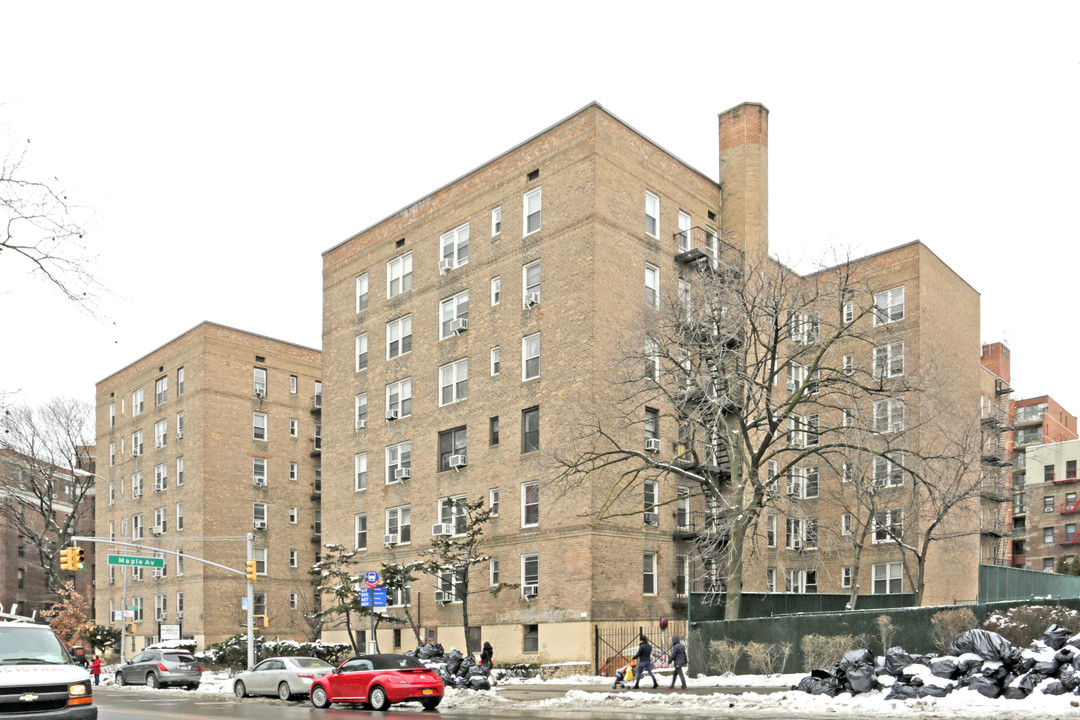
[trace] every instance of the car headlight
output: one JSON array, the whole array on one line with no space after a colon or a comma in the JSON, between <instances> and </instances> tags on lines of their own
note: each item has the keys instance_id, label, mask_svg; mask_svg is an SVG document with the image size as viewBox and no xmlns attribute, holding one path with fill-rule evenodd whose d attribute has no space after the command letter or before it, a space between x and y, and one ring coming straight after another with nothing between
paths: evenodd
<instances>
[{"instance_id":1,"label":"car headlight","mask_svg":"<svg viewBox=\"0 0 1080 720\"><path fill-rule=\"evenodd\" d=\"M86 696L91 693L89 683L83 682L69 685L69 696L74 697Z\"/></svg>"}]
</instances>

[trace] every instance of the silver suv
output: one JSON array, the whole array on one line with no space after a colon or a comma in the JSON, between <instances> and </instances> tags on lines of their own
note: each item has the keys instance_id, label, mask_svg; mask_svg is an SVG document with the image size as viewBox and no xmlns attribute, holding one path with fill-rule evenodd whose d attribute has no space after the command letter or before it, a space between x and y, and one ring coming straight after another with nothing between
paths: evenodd
<instances>
[{"instance_id":1,"label":"silver suv","mask_svg":"<svg viewBox=\"0 0 1080 720\"><path fill-rule=\"evenodd\" d=\"M144 684L151 688L174 686L182 686L188 689L196 689L200 685L202 669L197 660L187 650L149 649L140 653L118 668L115 678L115 683L120 686L127 685Z\"/></svg>"}]
</instances>

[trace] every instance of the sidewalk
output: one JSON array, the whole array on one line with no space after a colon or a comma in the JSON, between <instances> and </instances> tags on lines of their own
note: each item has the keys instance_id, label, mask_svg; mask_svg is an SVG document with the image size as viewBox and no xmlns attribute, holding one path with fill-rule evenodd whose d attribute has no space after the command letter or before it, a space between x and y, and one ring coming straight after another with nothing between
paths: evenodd
<instances>
[{"instance_id":1,"label":"sidewalk","mask_svg":"<svg viewBox=\"0 0 1080 720\"><path fill-rule=\"evenodd\" d=\"M788 691L787 687L757 687L731 686L691 687L686 690L670 691L664 683L658 689L642 686L638 690L622 689L612 689L610 685L561 685L546 683L545 684L501 685L496 687L499 695L509 700L521 702L535 701L564 696L571 690L576 690L593 693L612 693L643 692L660 694L683 695L687 694L700 695L753 693L758 694L769 694Z\"/></svg>"}]
</instances>

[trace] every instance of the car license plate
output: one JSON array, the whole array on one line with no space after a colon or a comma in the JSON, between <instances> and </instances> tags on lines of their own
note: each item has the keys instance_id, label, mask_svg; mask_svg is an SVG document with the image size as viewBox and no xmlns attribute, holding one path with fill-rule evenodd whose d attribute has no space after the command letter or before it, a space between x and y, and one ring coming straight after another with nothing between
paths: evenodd
<instances>
[{"instance_id":1,"label":"car license plate","mask_svg":"<svg viewBox=\"0 0 1080 720\"><path fill-rule=\"evenodd\" d=\"M429 688L425 688L422 692L423 695L431 695L435 692L433 690Z\"/></svg>"}]
</instances>

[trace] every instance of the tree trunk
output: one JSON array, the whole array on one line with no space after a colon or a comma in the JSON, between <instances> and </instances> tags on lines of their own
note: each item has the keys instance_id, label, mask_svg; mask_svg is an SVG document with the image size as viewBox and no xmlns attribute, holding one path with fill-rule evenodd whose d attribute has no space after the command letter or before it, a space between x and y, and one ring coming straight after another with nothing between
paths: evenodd
<instances>
[{"instance_id":1,"label":"tree trunk","mask_svg":"<svg viewBox=\"0 0 1080 720\"><path fill-rule=\"evenodd\" d=\"M347 633L355 655L360 653L359 652L351 623L351 615L347 610L344 614Z\"/></svg>"},{"instance_id":2,"label":"tree trunk","mask_svg":"<svg viewBox=\"0 0 1080 720\"><path fill-rule=\"evenodd\" d=\"M462 598L462 614L463 624L467 654L471 655L479 651L471 637L468 610L469 585L468 580L468 566L459 585L463 593Z\"/></svg>"},{"instance_id":3,"label":"tree trunk","mask_svg":"<svg viewBox=\"0 0 1080 720\"><path fill-rule=\"evenodd\" d=\"M743 521L738 520L731 525L728 552L728 559L726 575L726 594L724 612L724 620L739 620L742 592L742 556L746 526Z\"/></svg>"}]
</instances>

